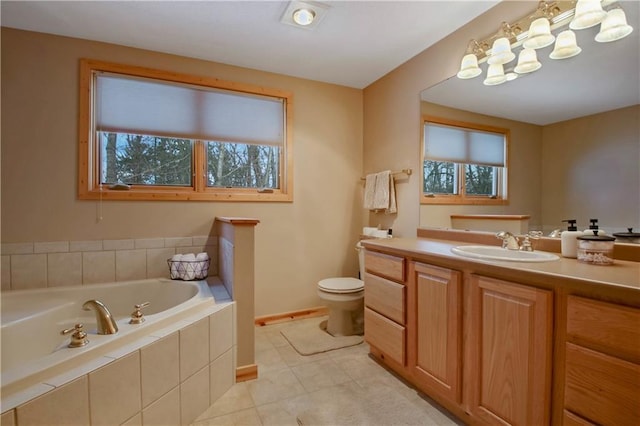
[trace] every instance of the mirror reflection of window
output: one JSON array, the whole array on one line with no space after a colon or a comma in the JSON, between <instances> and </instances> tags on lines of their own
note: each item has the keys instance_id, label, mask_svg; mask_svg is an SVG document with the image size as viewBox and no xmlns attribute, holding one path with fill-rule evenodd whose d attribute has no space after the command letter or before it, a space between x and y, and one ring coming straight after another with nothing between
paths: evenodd
<instances>
[{"instance_id":1,"label":"mirror reflection of window","mask_svg":"<svg viewBox=\"0 0 640 426\"><path fill-rule=\"evenodd\" d=\"M506 202L507 174L508 130L469 123L464 123L433 117L423 117L423 203L456 204L491 204Z\"/></svg>"}]
</instances>

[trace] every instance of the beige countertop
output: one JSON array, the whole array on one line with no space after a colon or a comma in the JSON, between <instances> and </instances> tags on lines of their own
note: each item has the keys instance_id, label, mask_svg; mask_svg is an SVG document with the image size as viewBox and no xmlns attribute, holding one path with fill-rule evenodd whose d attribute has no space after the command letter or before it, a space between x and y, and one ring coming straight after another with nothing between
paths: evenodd
<instances>
[{"instance_id":1,"label":"beige countertop","mask_svg":"<svg viewBox=\"0 0 640 426\"><path fill-rule=\"evenodd\" d=\"M632 289L640 290L640 262L615 260L613 265L603 266L580 263L575 259L564 258L560 256L559 260L544 262L490 261L461 256L451 252L451 248L462 245L478 245L470 243L422 238L392 238L388 239L377 239L361 241L366 248L391 251L399 255L436 261L439 259L447 263L452 261L460 262L462 268L471 268L475 266L482 266L493 265L498 270L522 271L522 273L533 274L544 277L550 277L582 281L591 284L614 286Z\"/></svg>"}]
</instances>

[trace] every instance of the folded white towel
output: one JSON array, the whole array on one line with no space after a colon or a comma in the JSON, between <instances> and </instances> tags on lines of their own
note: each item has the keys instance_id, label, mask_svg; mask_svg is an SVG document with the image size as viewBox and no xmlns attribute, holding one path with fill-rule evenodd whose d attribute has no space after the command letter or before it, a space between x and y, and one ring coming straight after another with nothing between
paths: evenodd
<instances>
[{"instance_id":1,"label":"folded white towel","mask_svg":"<svg viewBox=\"0 0 640 426\"><path fill-rule=\"evenodd\" d=\"M185 261L195 261L196 259L196 257L194 253L189 253L187 254L183 254L182 259L180 260Z\"/></svg>"},{"instance_id":2,"label":"folded white towel","mask_svg":"<svg viewBox=\"0 0 640 426\"><path fill-rule=\"evenodd\" d=\"M204 252L203 252L196 254L196 260L200 261L204 261L209 260L209 256L208 253Z\"/></svg>"},{"instance_id":3,"label":"folded white towel","mask_svg":"<svg viewBox=\"0 0 640 426\"><path fill-rule=\"evenodd\" d=\"M176 254L172 256L171 261L180 261L182 260L182 256L184 255L181 254Z\"/></svg>"}]
</instances>

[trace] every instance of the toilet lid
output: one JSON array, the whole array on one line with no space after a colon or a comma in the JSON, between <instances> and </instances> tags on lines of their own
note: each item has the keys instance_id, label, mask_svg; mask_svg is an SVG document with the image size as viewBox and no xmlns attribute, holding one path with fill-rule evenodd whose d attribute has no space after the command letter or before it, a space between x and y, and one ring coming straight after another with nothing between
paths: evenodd
<instances>
[{"instance_id":1,"label":"toilet lid","mask_svg":"<svg viewBox=\"0 0 640 426\"><path fill-rule=\"evenodd\" d=\"M364 286L364 282L358 279L354 278L344 277L346 278L332 278L321 280L318 284L318 286L321 290L332 293L352 293L357 292L363 290Z\"/></svg>"}]
</instances>

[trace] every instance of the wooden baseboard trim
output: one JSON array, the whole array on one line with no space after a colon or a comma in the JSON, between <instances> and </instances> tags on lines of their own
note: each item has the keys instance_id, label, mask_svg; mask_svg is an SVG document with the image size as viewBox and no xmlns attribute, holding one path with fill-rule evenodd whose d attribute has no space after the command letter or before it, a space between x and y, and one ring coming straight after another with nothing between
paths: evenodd
<instances>
[{"instance_id":1,"label":"wooden baseboard trim","mask_svg":"<svg viewBox=\"0 0 640 426\"><path fill-rule=\"evenodd\" d=\"M328 315L328 307L323 306L313 308L283 313L279 314L256 317L254 321L256 326L263 326L280 323L301 319Z\"/></svg>"},{"instance_id":2,"label":"wooden baseboard trim","mask_svg":"<svg viewBox=\"0 0 640 426\"><path fill-rule=\"evenodd\" d=\"M236 369L236 383L256 379L258 376L258 365L254 364L238 367Z\"/></svg>"}]
</instances>

